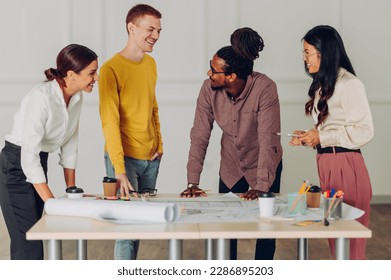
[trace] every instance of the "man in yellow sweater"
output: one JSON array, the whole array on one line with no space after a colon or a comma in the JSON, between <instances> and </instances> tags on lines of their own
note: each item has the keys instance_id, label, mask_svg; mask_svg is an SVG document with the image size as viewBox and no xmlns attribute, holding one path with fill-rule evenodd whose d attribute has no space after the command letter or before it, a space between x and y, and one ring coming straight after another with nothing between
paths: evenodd
<instances>
[{"instance_id":1,"label":"man in yellow sweater","mask_svg":"<svg viewBox=\"0 0 391 280\"><path fill-rule=\"evenodd\" d=\"M160 162L163 152L157 101L155 91L157 76L157 71L155 61L148 53L152 52L154 45L159 38L161 29L161 13L149 5L139 4L129 10L126 20L126 24L128 35L128 40L124 49L116 54L103 65L100 71L99 94L100 102L99 106L103 132L105 140L105 163L107 176L117 178L120 188L121 196L137 195L136 191L140 192L144 189L155 189ZM114 255L114 259L137 259L138 240L116 240Z\"/></svg>"}]
</instances>

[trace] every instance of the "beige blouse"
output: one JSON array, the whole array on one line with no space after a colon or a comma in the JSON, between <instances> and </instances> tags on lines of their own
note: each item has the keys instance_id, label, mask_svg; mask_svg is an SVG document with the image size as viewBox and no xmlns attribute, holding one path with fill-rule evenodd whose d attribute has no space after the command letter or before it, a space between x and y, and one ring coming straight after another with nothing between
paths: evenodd
<instances>
[{"instance_id":1,"label":"beige blouse","mask_svg":"<svg viewBox=\"0 0 391 280\"><path fill-rule=\"evenodd\" d=\"M345 69L341 68L339 72L338 77L333 96L328 101L329 114L324 122L318 126L320 138L321 147L339 146L351 149L358 149L368 143L374 137L374 130L373 123L364 85L359 79ZM318 92L315 97L314 104L314 109L312 113L313 118L317 122L318 113L316 108L320 97Z\"/></svg>"}]
</instances>

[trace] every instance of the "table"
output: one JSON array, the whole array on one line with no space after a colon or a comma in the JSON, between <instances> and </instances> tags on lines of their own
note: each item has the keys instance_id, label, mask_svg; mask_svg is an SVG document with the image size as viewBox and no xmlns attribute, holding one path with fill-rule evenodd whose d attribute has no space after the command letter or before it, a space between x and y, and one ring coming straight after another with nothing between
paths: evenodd
<instances>
[{"instance_id":1,"label":"table","mask_svg":"<svg viewBox=\"0 0 391 280\"><path fill-rule=\"evenodd\" d=\"M114 240L118 239L161 240L169 240L169 259L181 259L182 240L193 239L206 239L208 258L223 259L229 259L229 239L250 239L261 238L298 239L298 259L308 259L307 240L313 238L336 238L336 259L349 259L349 238L370 238L373 232L354 220L331 221L328 227L324 226L322 222L303 227L294 226L292 221L279 221L261 220L246 222L200 223L189 224L181 223L157 224L139 224L133 225L117 224L88 218L50 215L44 215L26 234L27 240L48 240L48 259L61 259L61 240L78 240L78 259L86 259L86 240ZM214 253L210 256L211 249Z\"/></svg>"}]
</instances>

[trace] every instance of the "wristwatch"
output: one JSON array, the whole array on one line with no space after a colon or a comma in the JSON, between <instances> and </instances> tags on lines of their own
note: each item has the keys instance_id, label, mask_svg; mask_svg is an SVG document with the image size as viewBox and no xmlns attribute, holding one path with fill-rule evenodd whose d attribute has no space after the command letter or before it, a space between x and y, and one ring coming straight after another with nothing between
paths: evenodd
<instances>
[{"instance_id":1,"label":"wristwatch","mask_svg":"<svg viewBox=\"0 0 391 280\"><path fill-rule=\"evenodd\" d=\"M198 184L189 183L187 186L187 188L196 187L198 188Z\"/></svg>"}]
</instances>

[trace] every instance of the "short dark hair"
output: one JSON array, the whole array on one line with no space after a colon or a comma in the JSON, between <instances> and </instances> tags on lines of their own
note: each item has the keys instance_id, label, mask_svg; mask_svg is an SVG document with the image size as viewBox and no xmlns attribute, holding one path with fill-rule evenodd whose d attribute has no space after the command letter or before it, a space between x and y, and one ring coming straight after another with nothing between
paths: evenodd
<instances>
[{"instance_id":1,"label":"short dark hair","mask_svg":"<svg viewBox=\"0 0 391 280\"><path fill-rule=\"evenodd\" d=\"M67 71L73 71L78 74L95 60L97 60L98 57L95 52L88 48L84 46L76 44L70 44L61 50L56 59L57 69L51 68L44 71L48 82L56 79L61 86L66 87L66 84L64 79L67 75Z\"/></svg>"},{"instance_id":2,"label":"short dark hair","mask_svg":"<svg viewBox=\"0 0 391 280\"><path fill-rule=\"evenodd\" d=\"M126 19L126 26L127 32L129 32L127 27L130 21L131 22L135 24L137 20L141 17L146 15L150 15L159 19L163 18L160 12L151 6L144 4L138 4L131 8L128 12Z\"/></svg>"}]
</instances>

